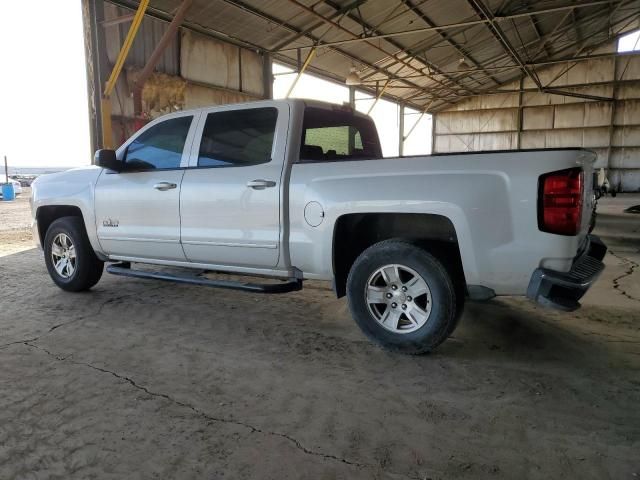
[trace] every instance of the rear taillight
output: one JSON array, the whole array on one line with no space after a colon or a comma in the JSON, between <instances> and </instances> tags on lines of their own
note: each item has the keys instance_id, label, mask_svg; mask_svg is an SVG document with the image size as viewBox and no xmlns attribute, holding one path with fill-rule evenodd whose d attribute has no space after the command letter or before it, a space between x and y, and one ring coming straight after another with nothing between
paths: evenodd
<instances>
[{"instance_id":1,"label":"rear taillight","mask_svg":"<svg viewBox=\"0 0 640 480\"><path fill-rule=\"evenodd\" d=\"M582 212L584 181L582 168L575 168L549 173L540 177L538 207L538 226L541 231L563 235L576 235L580 231Z\"/></svg>"}]
</instances>

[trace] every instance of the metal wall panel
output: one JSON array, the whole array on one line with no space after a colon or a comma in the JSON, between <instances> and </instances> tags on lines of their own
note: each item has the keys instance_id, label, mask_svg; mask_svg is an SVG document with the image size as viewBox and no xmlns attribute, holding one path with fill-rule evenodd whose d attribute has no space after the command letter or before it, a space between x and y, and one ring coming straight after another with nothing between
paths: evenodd
<instances>
[{"instance_id":1,"label":"metal wall panel","mask_svg":"<svg viewBox=\"0 0 640 480\"><path fill-rule=\"evenodd\" d=\"M167 29L168 23L145 15L125 62L125 67L132 67L143 68L160 39ZM109 61L113 66L130 26L130 21L120 24L104 27ZM156 67L157 71L173 75L179 74L179 40L177 36L169 43ZM105 20L111 20L131 13L132 11L104 3Z\"/></svg>"},{"instance_id":2,"label":"metal wall panel","mask_svg":"<svg viewBox=\"0 0 640 480\"><path fill-rule=\"evenodd\" d=\"M184 97L185 101L184 107L187 109L208 106L248 102L256 99L238 92L209 88L199 85L188 84L185 89Z\"/></svg>"},{"instance_id":3,"label":"metal wall panel","mask_svg":"<svg viewBox=\"0 0 640 480\"><path fill-rule=\"evenodd\" d=\"M530 148L555 148L576 147L587 148L597 153L596 168L607 168L611 183L614 187L628 191L640 191L640 55L622 55L617 57L599 58L577 63L567 62L536 70L543 84L570 92L617 99L614 101L596 101L589 99L530 91L506 94L474 96L434 115L434 153L446 152ZM500 86L507 90L519 90L520 81ZM526 78L522 83L525 90L536 86ZM614 47L610 45L600 50L610 52Z\"/></svg>"},{"instance_id":4,"label":"metal wall panel","mask_svg":"<svg viewBox=\"0 0 640 480\"><path fill-rule=\"evenodd\" d=\"M442 112L438 114L439 121L436 125L436 134L459 133L471 133L492 132L515 131L517 127L517 109L512 108L499 109L451 112Z\"/></svg>"},{"instance_id":5,"label":"metal wall panel","mask_svg":"<svg viewBox=\"0 0 640 480\"><path fill-rule=\"evenodd\" d=\"M252 94L262 96L263 92L263 77L262 57L254 52L226 43L222 42L188 31L183 31L181 38L181 76L187 80L237 91L245 91Z\"/></svg>"}]
</instances>

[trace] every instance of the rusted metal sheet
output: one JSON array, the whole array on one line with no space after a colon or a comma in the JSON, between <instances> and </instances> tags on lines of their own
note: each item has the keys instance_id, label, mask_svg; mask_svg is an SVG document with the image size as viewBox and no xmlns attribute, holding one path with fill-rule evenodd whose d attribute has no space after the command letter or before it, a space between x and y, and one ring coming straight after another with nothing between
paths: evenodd
<instances>
[{"instance_id":1,"label":"rusted metal sheet","mask_svg":"<svg viewBox=\"0 0 640 480\"><path fill-rule=\"evenodd\" d=\"M531 130L552 129L554 122L554 106L545 106L543 107L528 107L523 109L523 124L522 126L523 130Z\"/></svg>"},{"instance_id":2,"label":"rusted metal sheet","mask_svg":"<svg viewBox=\"0 0 640 480\"><path fill-rule=\"evenodd\" d=\"M635 147L640 146L640 126L625 126L621 127L615 127L614 130L612 145L615 147ZM640 157L639 160L640 163Z\"/></svg>"},{"instance_id":3,"label":"rusted metal sheet","mask_svg":"<svg viewBox=\"0 0 640 480\"><path fill-rule=\"evenodd\" d=\"M200 85L188 84L184 90L185 109L227 104L240 103L255 100L255 98L238 92L206 87Z\"/></svg>"},{"instance_id":4,"label":"rusted metal sheet","mask_svg":"<svg viewBox=\"0 0 640 480\"><path fill-rule=\"evenodd\" d=\"M242 90L254 95L263 96L263 83L262 78L263 72L262 57L254 52L208 38L185 30L182 34L181 53L181 75L187 80L238 91Z\"/></svg>"},{"instance_id":5,"label":"rusted metal sheet","mask_svg":"<svg viewBox=\"0 0 640 480\"><path fill-rule=\"evenodd\" d=\"M437 120L435 124L436 134L461 133L497 132L510 131L515 131L517 128L517 109L510 108L508 109L493 109L462 112L445 112L439 113L436 117Z\"/></svg>"},{"instance_id":6,"label":"rusted metal sheet","mask_svg":"<svg viewBox=\"0 0 640 480\"><path fill-rule=\"evenodd\" d=\"M626 57L622 57L617 59L618 64L617 69L618 74L617 75L619 80L640 80L640 56L630 56Z\"/></svg>"},{"instance_id":7,"label":"rusted metal sheet","mask_svg":"<svg viewBox=\"0 0 640 480\"><path fill-rule=\"evenodd\" d=\"M614 124L618 126L625 125L640 125L640 100L627 100L618 102L615 115Z\"/></svg>"},{"instance_id":8,"label":"rusted metal sheet","mask_svg":"<svg viewBox=\"0 0 640 480\"><path fill-rule=\"evenodd\" d=\"M635 82L631 84L624 84L618 85L617 94L616 99L640 99L640 80L639 82Z\"/></svg>"},{"instance_id":9,"label":"rusted metal sheet","mask_svg":"<svg viewBox=\"0 0 640 480\"><path fill-rule=\"evenodd\" d=\"M517 133L511 132L509 133L494 133L480 134L458 135L440 135L436 137L435 151L439 153L454 151L482 151L515 149L517 142Z\"/></svg>"},{"instance_id":10,"label":"rusted metal sheet","mask_svg":"<svg viewBox=\"0 0 640 480\"><path fill-rule=\"evenodd\" d=\"M168 24L159 20L146 16L141 25L125 62L125 67L132 67L143 68L158 43L167 29ZM114 63L128 30L128 24L125 23L103 27L105 34L107 53L110 63ZM158 71L173 75L179 74L179 48L178 39L174 38L167 46L156 67ZM104 4L105 20L116 19L131 12L126 9L120 8L105 2Z\"/></svg>"},{"instance_id":11,"label":"rusted metal sheet","mask_svg":"<svg viewBox=\"0 0 640 480\"><path fill-rule=\"evenodd\" d=\"M640 147L625 147L621 148L613 148L610 163L613 168L628 169L640 169Z\"/></svg>"},{"instance_id":12,"label":"rusted metal sheet","mask_svg":"<svg viewBox=\"0 0 640 480\"><path fill-rule=\"evenodd\" d=\"M576 145L586 148L590 148L607 147L610 139L609 130L608 125L603 127L583 129L581 130L583 138L581 145Z\"/></svg>"}]
</instances>

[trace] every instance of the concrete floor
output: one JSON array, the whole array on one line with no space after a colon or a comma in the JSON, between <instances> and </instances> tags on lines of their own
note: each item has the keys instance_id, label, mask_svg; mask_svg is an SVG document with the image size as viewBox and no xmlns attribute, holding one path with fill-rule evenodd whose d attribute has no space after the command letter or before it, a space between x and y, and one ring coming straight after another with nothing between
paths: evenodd
<instances>
[{"instance_id":1,"label":"concrete floor","mask_svg":"<svg viewBox=\"0 0 640 480\"><path fill-rule=\"evenodd\" d=\"M544 310L521 299L502 299L483 304L468 304L458 331L433 354L416 358L390 354L368 344L349 317L344 300L337 301L323 284L309 284L305 291L277 297L106 276L89 294L69 294L58 290L48 278L40 253L24 242L24 225L8 229L7 205L0 204L0 268L0 479L27 478L227 478L402 479L497 478L634 479L640 475L640 260L640 215L622 214L625 205L640 204L640 195L601 200L599 230L613 250L606 258L607 270L586 298L584 308L570 315Z\"/></svg>"}]
</instances>

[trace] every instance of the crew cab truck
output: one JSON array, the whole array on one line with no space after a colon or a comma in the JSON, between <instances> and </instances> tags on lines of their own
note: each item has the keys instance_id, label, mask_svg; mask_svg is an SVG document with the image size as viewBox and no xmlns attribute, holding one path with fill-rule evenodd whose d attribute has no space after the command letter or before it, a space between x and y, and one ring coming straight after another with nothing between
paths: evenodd
<instances>
[{"instance_id":1,"label":"crew cab truck","mask_svg":"<svg viewBox=\"0 0 640 480\"><path fill-rule=\"evenodd\" d=\"M45 262L53 281L65 291L89 290L101 277L105 261L109 273L271 293L299 290L305 279L331 281L338 297L346 295L353 318L370 339L389 349L411 354L431 351L454 331L466 298L482 300L498 295L524 295L543 304L571 311L602 270L606 248L590 231L595 204L593 192L593 152L577 149L488 152L383 158L375 125L369 117L342 106L302 100L283 100L231 105L176 112L151 121L116 150L98 150L93 166L40 177L33 184L32 206L34 235L43 249ZM203 270L256 276L256 281L245 283L210 279L198 274ZM184 267L182 275L139 264Z\"/></svg>"}]
</instances>

